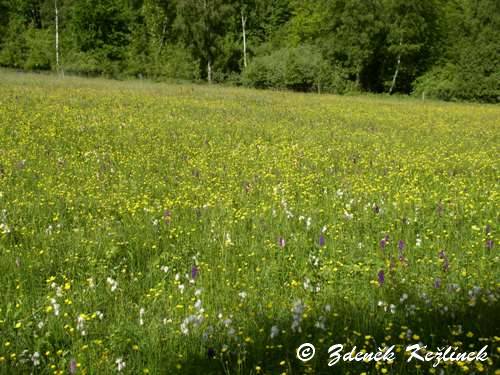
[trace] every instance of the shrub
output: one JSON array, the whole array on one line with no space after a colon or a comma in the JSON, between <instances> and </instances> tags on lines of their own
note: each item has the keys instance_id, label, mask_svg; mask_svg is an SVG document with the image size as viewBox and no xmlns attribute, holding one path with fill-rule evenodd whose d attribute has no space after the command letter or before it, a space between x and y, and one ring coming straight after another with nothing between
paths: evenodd
<instances>
[{"instance_id":1,"label":"shrub","mask_svg":"<svg viewBox=\"0 0 500 375\"><path fill-rule=\"evenodd\" d=\"M306 45L302 45L298 47L281 49L263 56L259 56L253 59L245 70L242 75L242 83L247 86L258 88L266 88L287 89L297 91L321 91L337 93L343 93L350 90L348 75L342 68L331 66L314 47Z\"/></svg>"}]
</instances>

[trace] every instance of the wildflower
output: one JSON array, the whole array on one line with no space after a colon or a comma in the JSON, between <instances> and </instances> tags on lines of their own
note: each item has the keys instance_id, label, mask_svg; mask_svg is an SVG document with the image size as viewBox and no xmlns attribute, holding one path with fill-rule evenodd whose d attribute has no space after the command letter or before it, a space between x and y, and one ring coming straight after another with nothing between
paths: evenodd
<instances>
[{"instance_id":1,"label":"wildflower","mask_svg":"<svg viewBox=\"0 0 500 375\"><path fill-rule=\"evenodd\" d=\"M270 338L272 339L279 335L279 329L276 325L271 327Z\"/></svg>"},{"instance_id":2,"label":"wildflower","mask_svg":"<svg viewBox=\"0 0 500 375\"><path fill-rule=\"evenodd\" d=\"M234 244L231 239L231 237L229 233L225 233L225 238L224 242L225 246L230 246L234 245Z\"/></svg>"},{"instance_id":3,"label":"wildflower","mask_svg":"<svg viewBox=\"0 0 500 375\"><path fill-rule=\"evenodd\" d=\"M9 234L11 231L10 227L6 224L4 223L0 223L0 232L2 232L4 234Z\"/></svg>"},{"instance_id":4,"label":"wildflower","mask_svg":"<svg viewBox=\"0 0 500 375\"><path fill-rule=\"evenodd\" d=\"M207 350L207 355L209 359L210 359L214 358L216 353L215 352L214 348L210 347Z\"/></svg>"},{"instance_id":5,"label":"wildflower","mask_svg":"<svg viewBox=\"0 0 500 375\"><path fill-rule=\"evenodd\" d=\"M165 266L161 266L160 269L162 272L167 273L168 273L169 269L169 267L164 265Z\"/></svg>"},{"instance_id":6,"label":"wildflower","mask_svg":"<svg viewBox=\"0 0 500 375\"><path fill-rule=\"evenodd\" d=\"M180 326L180 330L182 334L187 335L188 335L189 331L187 322L183 321Z\"/></svg>"},{"instance_id":7,"label":"wildflower","mask_svg":"<svg viewBox=\"0 0 500 375\"><path fill-rule=\"evenodd\" d=\"M59 316L60 310L60 306L53 297L50 301L52 306L52 310L54 311L54 315L57 316Z\"/></svg>"},{"instance_id":8,"label":"wildflower","mask_svg":"<svg viewBox=\"0 0 500 375\"><path fill-rule=\"evenodd\" d=\"M380 247L383 251L384 250L387 244L386 240L385 239L381 239L380 242Z\"/></svg>"},{"instance_id":9,"label":"wildflower","mask_svg":"<svg viewBox=\"0 0 500 375\"><path fill-rule=\"evenodd\" d=\"M494 245L494 241L492 239L488 239L486 242L486 247L489 251L490 250L492 249Z\"/></svg>"},{"instance_id":10,"label":"wildflower","mask_svg":"<svg viewBox=\"0 0 500 375\"><path fill-rule=\"evenodd\" d=\"M278 243L279 247L284 248L285 246L285 239L282 237L280 237L278 241Z\"/></svg>"},{"instance_id":11,"label":"wildflower","mask_svg":"<svg viewBox=\"0 0 500 375\"><path fill-rule=\"evenodd\" d=\"M305 305L303 304L301 300L299 300L295 302L295 303L292 310L293 318L292 326L291 327L294 332L302 332L300 325L300 324L302 320L302 315L305 309Z\"/></svg>"},{"instance_id":12,"label":"wildflower","mask_svg":"<svg viewBox=\"0 0 500 375\"><path fill-rule=\"evenodd\" d=\"M85 319L83 315L79 315L77 319L77 323L76 327L77 331L79 331L80 332L82 336L86 336L85 325Z\"/></svg>"},{"instance_id":13,"label":"wildflower","mask_svg":"<svg viewBox=\"0 0 500 375\"><path fill-rule=\"evenodd\" d=\"M416 247L420 247L422 243L422 242L421 238L417 237L416 240Z\"/></svg>"},{"instance_id":14,"label":"wildflower","mask_svg":"<svg viewBox=\"0 0 500 375\"><path fill-rule=\"evenodd\" d=\"M117 289L118 285L117 281L116 281L110 277L109 276L106 280L108 285L110 286L111 292L113 292Z\"/></svg>"},{"instance_id":15,"label":"wildflower","mask_svg":"<svg viewBox=\"0 0 500 375\"><path fill-rule=\"evenodd\" d=\"M449 263L448 258L445 253L444 250L441 250L439 253L439 258L443 260L443 270L444 272L448 272L449 268Z\"/></svg>"},{"instance_id":16,"label":"wildflower","mask_svg":"<svg viewBox=\"0 0 500 375\"><path fill-rule=\"evenodd\" d=\"M384 284L385 280L385 275L383 270L380 270L378 273L378 282L381 287Z\"/></svg>"},{"instance_id":17,"label":"wildflower","mask_svg":"<svg viewBox=\"0 0 500 375\"><path fill-rule=\"evenodd\" d=\"M117 358L119 359L116 359L115 363L117 366L117 371L120 372L126 367L126 364L122 358Z\"/></svg>"},{"instance_id":18,"label":"wildflower","mask_svg":"<svg viewBox=\"0 0 500 375\"><path fill-rule=\"evenodd\" d=\"M322 315L315 324L315 327L319 329L324 330L326 329L325 320L325 319Z\"/></svg>"},{"instance_id":19,"label":"wildflower","mask_svg":"<svg viewBox=\"0 0 500 375\"><path fill-rule=\"evenodd\" d=\"M31 362L32 360L33 366L35 366L36 367L40 365L40 354L39 352L35 352L31 357Z\"/></svg>"},{"instance_id":20,"label":"wildflower","mask_svg":"<svg viewBox=\"0 0 500 375\"><path fill-rule=\"evenodd\" d=\"M303 285L304 289L307 290L309 289L311 285L310 284L310 279L306 277L304 280Z\"/></svg>"},{"instance_id":21,"label":"wildflower","mask_svg":"<svg viewBox=\"0 0 500 375\"><path fill-rule=\"evenodd\" d=\"M191 277L193 280L196 279L199 273L199 270L197 266L193 266L191 269Z\"/></svg>"},{"instance_id":22,"label":"wildflower","mask_svg":"<svg viewBox=\"0 0 500 375\"><path fill-rule=\"evenodd\" d=\"M322 247L325 245L325 237L322 235L320 235L319 240L319 246Z\"/></svg>"},{"instance_id":23,"label":"wildflower","mask_svg":"<svg viewBox=\"0 0 500 375\"><path fill-rule=\"evenodd\" d=\"M347 220L352 220L353 218L353 214L345 210L344 211L344 218Z\"/></svg>"},{"instance_id":24,"label":"wildflower","mask_svg":"<svg viewBox=\"0 0 500 375\"><path fill-rule=\"evenodd\" d=\"M145 310L144 308L141 308L139 312L139 325L143 326L144 325L143 316L144 316Z\"/></svg>"},{"instance_id":25,"label":"wildflower","mask_svg":"<svg viewBox=\"0 0 500 375\"><path fill-rule=\"evenodd\" d=\"M238 294L241 299L245 299L247 297L247 293L243 291Z\"/></svg>"},{"instance_id":26,"label":"wildflower","mask_svg":"<svg viewBox=\"0 0 500 375\"><path fill-rule=\"evenodd\" d=\"M439 288L441 287L441 280L440 278L436 278L434 281L434 288L438 289Z\"/></svg>"},{"instance_id":27,"label":"wildflower","mask_svg":"<svg viewBox=\"0 0 500 375\"><path fill-rule=\"evenodd\" d=\"M165 223L169 225L172 220L172 215L171 211L167 209L168 210L164 210L163 217Z\"/></svg>"},{"instance_id":28,"label":"wildflower","mask_svg":"<svg viewBox=\"0 0 500 375\"><path fill-rule=\"evenodd\" d=\"M75 359L73 357L70 361L69 366L69 373L72 375L76 374L77 370L77 363Z\"/></svg>"},{"instance_id":29,"label":"wildflower","mask_svg":"<svg viewBox=\"0 0 500 375\"><path fill-rule=\"evenodd\" d=\"M405 242L403 240L399 240L398 243L398 247L399 251L402 251L403 250L405 246Z\"/></svg>"},{"instance_id":30,"label":"wildflower","mask_svg":"<svg viewBox=\"0 0 500 375\"><path fill-rule=\"evenodd\" d=\"M195 302L194 307L197 310L201 310L202 308L202 301L199 299Z\"/></svg>"}]
</instances>

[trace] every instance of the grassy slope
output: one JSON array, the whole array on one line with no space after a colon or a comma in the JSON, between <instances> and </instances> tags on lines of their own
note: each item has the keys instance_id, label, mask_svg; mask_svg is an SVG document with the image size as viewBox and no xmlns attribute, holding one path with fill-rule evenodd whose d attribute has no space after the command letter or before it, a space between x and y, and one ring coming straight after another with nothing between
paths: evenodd
<instances>
[{"instance_id":1,"label":"grassy slope","mask_svg":"<svg viewBox=\"0 0 500 375\"><path fill-rule=\"evenodd\" d=\"M401 346L420 341L432 348L452 344L468 350L489 344L490 361L482 364L484 371L492 371L498 358L499 272L498 241L498 154L500 114L499 106L463 105L377 97L323 96L212 87L47 77L1 72L0 77L0 226L0 367L0 372L29 371L33 366L32 353L41 352L38 373L66 372L73 358L89 373L114 372L118 357L126 361L124 371L134 373L178 370L183 373L323 372L328 346L337 342L371 351L384 344ZM342 364L344 371L391 371L395 373L427 371L405 363L402 352L393 364L368 365ZM303 366L295 357L295 348L305 340L317 345L317 357ZM478 369L474 363L441 367L449 372ZM383 269L385 283L380 286L376 275ZM383 250L379 241L388 234L390 240ZM196 263L199 271L194 281L189 279ZM290 329L295 318L302 332ZM278 337L270 338L273 327L278 327ZM404 241L404 250L398 252L398 240ZM322 231L326 245L318 245ZM119 284L112 292L113 279Z\"/></svg>"}]
</instances>

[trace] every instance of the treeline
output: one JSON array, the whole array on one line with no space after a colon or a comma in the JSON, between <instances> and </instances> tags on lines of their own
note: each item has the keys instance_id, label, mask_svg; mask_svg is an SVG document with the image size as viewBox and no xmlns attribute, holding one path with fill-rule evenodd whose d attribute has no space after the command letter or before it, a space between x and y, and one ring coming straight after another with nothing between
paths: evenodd
<instances>
[{"instance_id":1,"label":"treeline","mask_svg":"<svg viewBox=\"0 0 500 375\"><path fill-rule=\"evenodd\" d=\"M89 75L102 75L118 78L132 76L158 80L175 79L195 81L223 82L254 87L340 93L358 91L416 94L448 100L500 101L500 0L167 0L0 0L0 65L19 69L36 70L50 70Z\"/></svg>"}]
</instances>

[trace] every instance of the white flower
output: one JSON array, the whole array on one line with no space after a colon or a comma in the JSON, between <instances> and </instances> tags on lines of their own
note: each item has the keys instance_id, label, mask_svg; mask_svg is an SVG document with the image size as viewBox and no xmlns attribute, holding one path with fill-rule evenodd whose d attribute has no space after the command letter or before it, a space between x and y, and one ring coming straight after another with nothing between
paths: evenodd
<instances>
[{"instance_id":1,"label":"white flower","mask_svg":"<svg viewBox=\"0 0 500 375\"><path fill-rule=\"evenodd\" d=\"M111 292L113 292L117 289L118 285L117 281L116 281L110 277L108 277L107 280L106 280L111 289Z\"/></svg>"},{"instance_id":2,"label":"white flower","mask_svg":"<svg viewBox=\"0 0 500 375\"><path fill-rule=\"evenodd\" d=\"M100 311L96 311L96 316L100 319L98 320L102 320L104 318L104 314Z\"/></svg>"},{"instance_id":3,"label":"white flower","mask_svg":"<svg viewBox=\"0 0 500 375\"><path fill-rule=\"evenodd\" d=\"M167 266L161 266L160 269L162 272L167 273L168 273L169 269L169 267Z\"/></svg>"},{"instance_id":4,"label":"white flower","mask_svg":"<svg viewBox=\"0 0 500 375\"><path fill-rule=\"evenodd\" d=\"M184 284L180 284L179 286L178 284L178 288L181 294L184 292L185 286Z\"/></svg>"},{"instance_id":5,"label":"white flower","mask_svg":"<svg viewBox=\"0 0 500 375\"><path fill-rule=\"evenodd\" d=\"M40 353L38 352L34 352L31 358L31 359L33 363L33 367L34 365L35 367L39 365L40 363L40 359L39 361L40 355Z\"/></svg>"},{"instance_id":6,"label":"white flower","mask_svg":"<svg viewBox=\"0 0 500 375\"><path fill-rule=\"evenodd\" d=\"M306 228L309 229L311 225L311 219L312 221L311 217L308 217L306 221Z\"/></svg>"},{"instance_id":7,"label":"white flower","mask_svg":"<svg viewBox=\"0 0 500 375\"><path fill-rule=\"evenodd\" d=\"M238 294L241 299L245 299L247 297L247 293L243 291Z\"/></svg>"},{"instance_id":8,"label":"white flower","mask_svg":"<svg viewBox=\"0 0 500 375\"><path fill-rule=\"evenodd\" d=\"M224 242L225 246L229 246L233 245L233 242L232 241L229 233L225 233L225 240Z\"/></svg>"},{"instance_id":9,"label":"white flower","mask_svg":"<svg viewBox=\"0 0 500 375\"><path fill-rule=\"evenodd\" d=\"M6 224L4 223L0 223L0 232L4 233L2 234L7 234L11 232L11 231L10 227Z\"/></svg>"},{"instance_id":10,"label":"white flower","mask_svg":"<svg viewBox=\"0 0 500 375\"><path fill-rule=\"evenodd\" d=\"M344 211L344 218L348 220L352 220L353 218L353 214L348 212L345 209Z\"/></svg>"},{"instance_id":11,"label":"white flower","mask_svg":"<svg viewBox=\"0 0 500 375\"><path fill-rule=\"evenodd\" d=\"M60 310L60 306L53 297L50 301L53 309L54 313L55 316L59 316Z\"/></svg>"},{"instance_id":12,"label":"white flower","mask_svg":"<svg viewBox=\"0 0 500 375\"><path fill-rule=\"evenodd\" d=\"M126 367L126 363L124 362L122 358L117 358L115 362L117 366L117 371L120 372Z\"/></svg>"},{"instance_id":13,"label":"white flower","mask_svg":"<svg viewBox=\"0 0 500 375\"><path fill-rule=\"evenodd\" d=\"M202 302L199 298L194 305L194 307L196 310L200 310L202 306Z\"/></svg>"},{"instance_id":14,"label":"white flower","mask_svg":"<svg viewBox=\"0 0 500 375\"><path fill-rule=\"evenodd\" d=\"M84 336L86 335L85 326L85 319L83 315L79 315L77 319L76 329L80 332L82 336Z\"/></svg>"},{"instance_id":15,"label":"white flower","mask_svg":"<svg viewBox=\"0 0 500 375\"><path fill-rule=\"evenodd\" d=\"M145 309L143 308L141 308L139 312L139 323L141 326L144 325L143 317L145 312Z\"/></svg>"},{"instance_id":16,"label":"white flower","mask_svg":"<svg viewBox=\"0 0 500 375\"><path fill-rule=\"evenodd\" d=\"M322 315L315 324L315 327L319 329L324 330L326 329L325 320L325 319Z\"/></svg>"},{"instance_id":17,"label":"white flower","mask_svg":"<svg viewBox=\"0 0 500 375\"><path fill-rule=\"evenodd\" d=\"M276 326L272 326L271 329L270 338L272 339L277 336L278 336L279 332L279 328Z\"/></svg>"}]
</instances>

